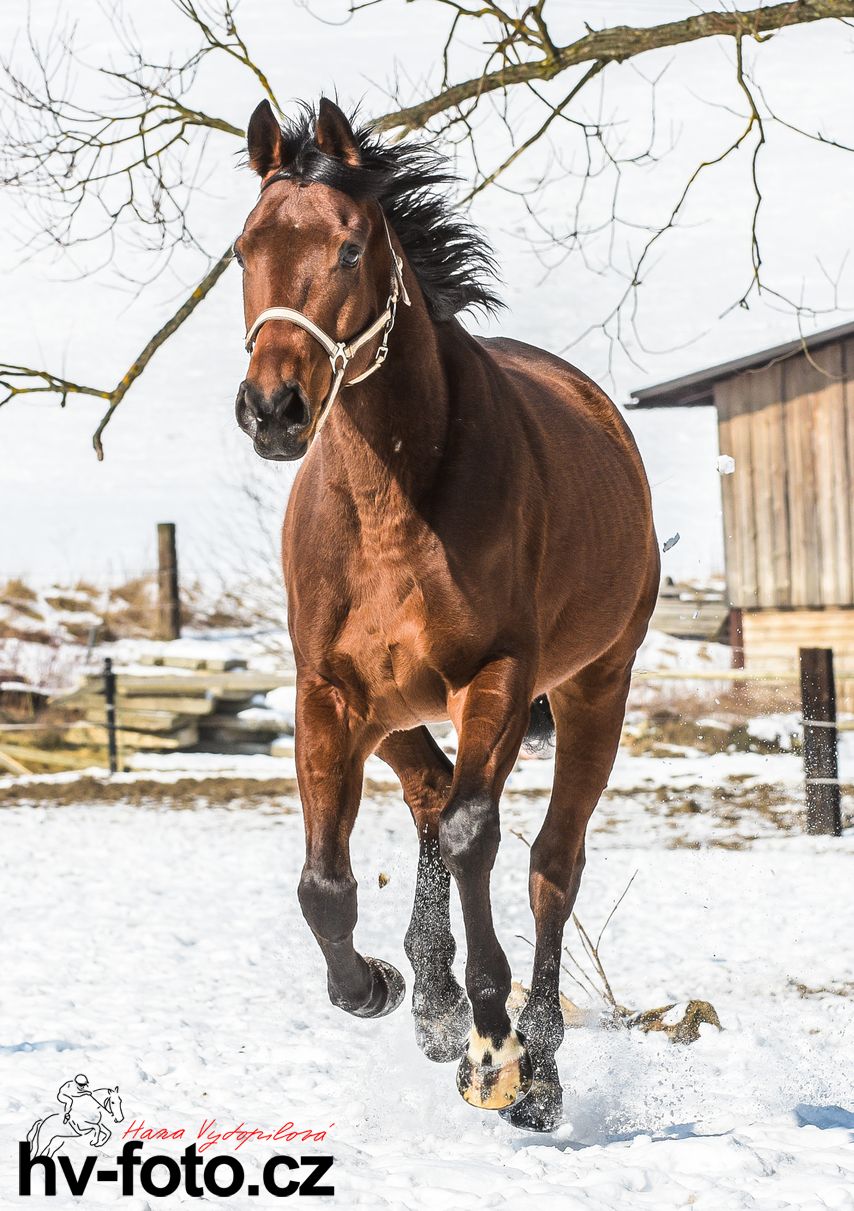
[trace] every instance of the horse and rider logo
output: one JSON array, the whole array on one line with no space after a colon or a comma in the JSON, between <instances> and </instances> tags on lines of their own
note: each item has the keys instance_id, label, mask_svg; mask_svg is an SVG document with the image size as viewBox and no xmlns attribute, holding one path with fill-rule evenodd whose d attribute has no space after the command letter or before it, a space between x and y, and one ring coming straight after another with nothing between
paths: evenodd
<instances>
[{"instance_id":1,"label":"horse and rider logo","mask_svg":"<svg viewBox=\"0 0 854 1211\"><path fill-rule=\"evenodd\" d=\"M90 1089L87 1075L79 1074L61 1085L55 1098L63 1109L36 1120L27 1135L31 1156L54 1157L68 1139L87 1137L91 1146L101 1148L112 1136L111 1126L122 1122L124 1118L118 1087Z\"/></svg>"}]
</instances>

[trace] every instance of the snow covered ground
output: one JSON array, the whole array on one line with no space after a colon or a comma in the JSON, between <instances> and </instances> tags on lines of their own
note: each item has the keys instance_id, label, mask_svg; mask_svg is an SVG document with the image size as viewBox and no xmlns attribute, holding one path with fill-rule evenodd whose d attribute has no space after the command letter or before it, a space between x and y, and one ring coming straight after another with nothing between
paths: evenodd
<instances>
[{"instance_id":1,"label":"snow covered ground","mask_svg":"<svg viewBox=\"0 0 854 1211\"><path fill-rule=\"evenodd\" d=\"M850 891L853 839L810 839L801 834L802 764L793 752L639 755L623 750L592 829L579 915L596 932L635 871L634 885L604 935L603 958L618 998L639 1010L697 996L712 1001L724 1026L682 1049L657 1036L589 1027L571 1032L560 1054L566 1121L553 1136L530 1137L466 1106L455 1091L453 1067L431 1066L416 1049L407 1010L375 1023L351 1019L328 1005L321 960L295 903L303 832L289 757L150 756L115 781L110 802L85 774L0 783L0 1207L40 1203L15 1197L14 1147L33 1121L53 1108L57 1086L78 1072L121 1089L126 1121L196 1133L202 1123L327 1130L339 1206L462 1211L466 1208L747 1211L854 1209L854 905ZM99 406L15 404L0 415L0 532L4 577L14 572L71 580L152 567L153 522L169 516L180 524L182 571L232 570L235 518L246 521L241 483L269 492L279 516L293 470L262 466L235 428L230 401L244 365L238 280L231 278L157 358L108 431L108 461L96 466L88 444ZM769 304L720 315L746 263L744 161L710 184L646 291L644 337L659 353L619 362L607 379L608 341L596 331L571 354L624 401L630 389L796 336L794 318ZM7 276L4 356L110 384L182 293L172 278L125 311L101 280L56 282L68 267L18 263L18 213L10 204L0 251ZM766 248L788 293L815 295L816 280L835 275L850 243L851 160L777 133L762 162ZM721 566L715 417L702 411L632 416L653 485L660 536L683 535L664 560L667 573L706 576ZM422 39L400 36L415 9L402 3L391 20L322 46L317 24L297 3L290 10L287 42L271 56L281 96L312 96L336 86L347 104L364 94L366 110L387 105L381 90L401 57L415 81L438 59L439 26ZM509 310L493 327L559 350L605 308L616 281L570 272L545 278L504 197L493 194L474 213L499 248ZM416 841L387 769L374 761L353 847L361 899L359 945L409 971L401 948L413 890ZM687 133L674 160L654 166L654 202L663 205L701 139L713 148L738 97L732 65L712 41L679 54L661 85L662 114L679 114ZM817 127L824 112L847 114L852 79L847 34L827 23L781 35L762 51L761 80ZM511 777L504 807L504 840L493 884L496 921L517 978L530 972L525 846L544 810L551 762L523 761ZM255 187L225 147L205 229L216 249L241 223ZM38 680L59 685L76 668L40 645L16 643L15 664ZM608 4L603 21L670 20L693 10L681 0ZM214 106L241 122L257 100L255 87L211 79ZM154 51L182 38L162 1L136 15ZM637 667L694 666L699 652L653 636ZM109 60L100 5L90 0L76 6L92 61ZM615 119L629 111L638 78L628 65L607 87ZM256 0L242 12L253 44L263 43L271 0ZM797 724L791 713L751 723L751 735L788 736ZM10 45L29 8L19 0L0 11L0 32ZM251 1142L240 1151L251 1182L276 1146ZM116 1201L115 1191L100 1185L87 1191L84 1206ZM202 789L217 781L220 802L235 788L232 806L211 806ZM240 1195L208 1206L261 1207L265 1199ZM842 778L854 771L854 736L842 744ZM32 6L38 28L53 19L53 3ZM822 90L803 87L814 63L822 63ZM132 663L141 645L118 644L115 659ZM653 75L672 57L665 50L647 61ZM708 648L709 664L728 664L729 652ZM43 1201L58 1208L81 1205L67 1195ZM150 1206L181 1206L178 1194ZM202 269L184 265L185 285ZM848 317L828 311L822 327ZM287 691L273 705L287 716ZM821 225L796 221L820 211Z\"/></svg>"},{"instance_id":2,"label":"snow covered ground","mask_svg":"<svg viewBox=\"0 0 854 1211\"><path fill-rule=\"evenodd\" d=\"M854 1208L854 966L850 944L854 921L850 874L854 838L807 838L793 827L754 829L727 817L717 793L739 761L775 783L792 763L789 802L797 801L795 758L786 755L668 760L620 756L613 787L592 828L578 915L596 933L635 870L635 882L604 936L602 959L620 1002L642 1009L695 997L711 1000L725 1029L704 1028L696 1044L678 1048L660 1036L590 1027L569 1032L560 1056L566 1121L553 1136L529 1136L465 1105L455 1091L453 1066L432 1066L416 1049L407 1008L375 1023L350 1018L328 1004L321 958L299 914L295 890L302 859L302 829L296 793L274 794L262 807L176 809L81 802L65 807L16 804L0 813L0 959L4 988L0 1035L0 1205L38 1203L17 1198L11 1151L34 1119L50 1111L58 1084L82 1070L95 1085L119 1084L126 1121L196 1133L204 1120L270 1130L286 1122L329 1132L325 1143L300 1149L333 1153L336 1206L462 1211L467 1208L697 1208L717 1211ZM387 779L370 785L354 837L354 866L360 885L359 945L410 972L401 948L414 881L415 841L405 807ZM526 898L526 845L543 813L549 761L522 762L504 804L504 838L493 884L496 920L516 978L528 979L532 924ZM678 769L693 783L701 766L708 772L703 813L665 810L681 797ZM264 1160L283 1146L252 1141L240 1150L248 1182L258 1180ZM210 1204L239 1208L274 1204L242 1194ZM670 788L669 804L643 793L645 781ZM114 1201L115 1191L99 1186L84 1205ZM145 1144L147 1149L179 1155L185 1143ZM583 1004L583 996L567 975L563 991ZM56 1208L75 1205L68 1194L48 1200ZM178 1193L150 1207L183 1205Z\"/></svg>"}]
</instances>

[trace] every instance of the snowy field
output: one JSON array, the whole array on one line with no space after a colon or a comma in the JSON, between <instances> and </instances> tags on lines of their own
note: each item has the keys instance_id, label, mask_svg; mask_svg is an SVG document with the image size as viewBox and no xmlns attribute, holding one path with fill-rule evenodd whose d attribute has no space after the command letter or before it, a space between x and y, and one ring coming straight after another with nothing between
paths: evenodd
<instances>
[{"instance_id":1,"label":"snowy field","mask_svg":"<svg viewBox=\"0 0 854 1211\"><path fill-rule=\"evenodd\" d=\"M788 783L789 802L798 801L796 757L745 754L725 767L704 759L634 759L621 753L612 789L594 820L578 913L596 933L635 870L635 883L607 929L601 953L618 1001L642 1009L697 997L713 1002L724 1029L703 1026L698 1042L682 1048L659 1036L593 1026L569 1031L560 1055L566 1121L553 1136L529 1136L465 1105L454 1089L454 1066L433 1066L417 1051L407 1008L384 1020L362 1023L328 1004L320 955L300 916L295 891L302 855L302 825L295 793L272 793L263 806L169 808L168 800L137 808L120 803L36 807L19 797L2 812L0 969L5 983L0 1035L1 1205L38 1203L16 1198L11 1146L49 1108L58 1085L82 1070L95 1085L120 1085L126 1122L196 1132L205 1120L270 1130L285 1122L329 1133L320 1151L333 1153L337 1206L435 1209L498 1208L697 1208L716 1211L854 1208L854 968L850 942L854 929L850 871L854 838L806 838L797 825L757 830L745 817L728 819L716 809L717 792L730 777ZM413 890L416 848L407 812L387 777L372 778L355 833L353 862L360 885L359 945L410 972L401 947ZM526 847L543 813L550 761L522 761L505 796L503 842L494 880L495 917L516 978L528 978L532 922L526 901ZM251 1140L240 1152L249 1182L258 1179L265 1158L283 1147ZM705 813L664 810L684 798L683 787L706 775ZM210 1205L249 1207L275 1203L239 1195ZM112 1201L116 1192L101 1187L86 1196L85 1206ZM669 786L668 802L643 793L644 786ZM563 991L583 1005L585 1000L567 975ZM178 1156L185 1143L145 1145ZM48 1200L56 1208L76 1205L68 1194ZM178 1194L150 1206L182 1206Z\"/></svg>"},{"instance_id":2,"label":"snowy field","mask_svg":"<svg viewBox=\"0 0 854 1211\"><path fill-rule=\"evenodd\" d=\"M125 1124L186 1131L185 1139L145 1147L177 1156L203 1126L326 1131L324 1142L289 1149L334 1155L335 1206L429 1211L546 1210L854 1211L854 931L852 795L846 793L842 839L803 835L803 765L790 743L799 726L790 704L748 725L750 737L780 742L768 753L626 744L592 826L578 915L595 937L633 875L635 880L605 932L601 956L618 1000L639 1011L699 997L713 1003L724 1029L705 1026L693 1045L591 1023L569 1032L559 1055L566 1119L554 1135L529 1136L461 1102L451 1066L433 1066L417 1051L407 1007L376 1023L350 1018L328 1004L322 960L295 900L304 844L292 756L143 755L107 786L102 772L0 780L0 1211L8 1206L166 1208L193 1202L187 1195L130 1199L94 1182L83 1197L18 1198L14 1151L34 1120L56 1108L56 1088L77 1073L121 1090ZM100 405L20 402L0 410L0 578L20 573L43 583L114 580L153 566L153 523L168 517L179 523L182 575L228 579L259 530L245 487L264 496L266 529L275 531L295 469L262 465L234 424L232 398L245 366L239 280L232 274L152 363L107 432L107 462L96 465L89 445ZM749 149L710 180L645 286L641 325L617 358L601 329L572 342L606 312L621 279L576 268L544 275L510 195L486 194L472 211L498 249L508 310L487 328L566 353L625 403L631 389L796 337L796 319L772 300L726 312L749 264ZM137 300L109 273L77 282L74 265L20 260L25 216L6 191L0 246L6 281L3 356L109 386L207 266L189 257ZM775 286L828 307L811 327L850 319L850 216L854 160L776 129L762 155L763 239ZM409 23L428 6L378 5L333 40L298 0L289 5L285 45L266 47L272 0L246 0L240 15L286 100L329 91L378 113L396 70L417 89L439 61L446 23L427 19L414 38ZM650 475L660 539L682 534L664 558L666 574L705 579L722 568L717 436L711 409L630 415ZM626 197L627 213L648 219L665 205L698 155L717 154L741 103L729 50L711 42L646 58L649 77L660 74L661 131L677 145ZM352 853L360 888L359 948L395 963L412 984L402 945L413 893L417 844L389 769L372 759ZM825 22L755 48L760 82L787 113L843 139L852 93L850 31ZM529 979L532 920L527 904L527 849L546 807L552 762L527 759L512 773L503 805L503 842L492 889L497 928L517 979ZM237 232L256 190L225 142L216 145L198 227L215 252ZM14 641L14 667L54 689L83 668L83 649ZM255 83L222 70L204 79L200 103L243 123L258 99ZM675 19L694 11L688 0L601 0L594 24ZM134 12L153 55L181 51L187 35L164 0ZM11 46L28 16L42 34L55 16L55 0L16 0L0 9L0 41ZM647 87L633 65L610 71L601 106L620 123ZM100 0L81 0L74 10L90 62L112 61ZM653 635L637 667L698 666L699 651ZM287 1147L252 1140L239 1150L248 1183L258 1182L266 1158ZM236 1209L279 1204L275 1199L243 1194L202 1204ZM255 708L291 717L293 689L285 686ZM839 761L847 792L854 780L854 733L844 735ZM147 645L120 640L110 654L131 670ZM589 14L566 4L564 35L573 37ZM262 667L259 644L236 637L232 650ZM721 726L713 702L695 722L708 731ZM731 653L707 644L704 661L728 665ZM461 922L455 913L459 975L465 960ZM567 972L562 991L588 1004ZM209 1155L233 1155L233 1144L218 1142ZM822 90L808 87L820 62ZM643 729L642 700L631 725Z\"/></svg>"}]
</instances>

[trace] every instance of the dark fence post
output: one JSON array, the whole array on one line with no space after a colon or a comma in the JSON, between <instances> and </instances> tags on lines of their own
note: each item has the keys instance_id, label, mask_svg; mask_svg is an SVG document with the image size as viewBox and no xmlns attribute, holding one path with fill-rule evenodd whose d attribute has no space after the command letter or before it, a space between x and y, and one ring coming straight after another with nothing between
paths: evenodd
<instances>
[{"instance_id":1,"label":"dark fence post","mask_svg":"<svg viewBox=\"0 0 854 1211\"><path fill-rule=\"evenodd\" d=\"M835 692L832 649L822 648L800 648L800 665L803 725L803 747L806 789L807 831L812 834L841 835L840 790L838 772L837 737Z\"/></svg>"},{"instance_id":2,"label":"dark fence post","mask_svg":"<svg viewBox=\"0 0 854 1211\"><path fill-rule=\"evenodd\" d=\"M181 625L176 536L176 528L174 523L159 523L157 528L158 538L158 638L170 640L180 638Z\"/></svg>"},{"instance_id":3,"label":"dark fence post","mask_svg":"<svg viewBox=\"0 0 854 1211\"><path fill-rule=\"evenodd\" d=\"M116 677L112 667L112 661L108 656L104 661L104 682L106 709L106 720L108 747L108 760L110 773L115 774L118 768L117 753L115 696L116 684Z\"/></svg>"}]
</instances>

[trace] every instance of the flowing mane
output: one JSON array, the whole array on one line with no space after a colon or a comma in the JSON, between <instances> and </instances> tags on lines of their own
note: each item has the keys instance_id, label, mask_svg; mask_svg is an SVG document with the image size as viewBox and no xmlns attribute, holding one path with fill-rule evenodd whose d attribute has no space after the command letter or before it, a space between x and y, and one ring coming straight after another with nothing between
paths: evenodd
<instances>
[{"instance_id":1,"label":"flowing mane","mask_svg":"<svg viewBox=\"0 0 854 1211\"><path fill-rule=\"evenodd\" d=\"M446 321L470 307L489 313L498 310L502 305L492 286L497 271L492 251L481 232L456 213L447 195L436 190L457 180L447 158L424 144L409 140L391 145L376 136L369 122L353 128L362 160L356 167L324 153L315 143L316 109L305 104L295 118L287 119L282 128L285 166L270 179L289 179L304 183L320 182L357 199L375 199L383 208L402 245L434 320Z\"/></svg>"}]
</instances>

